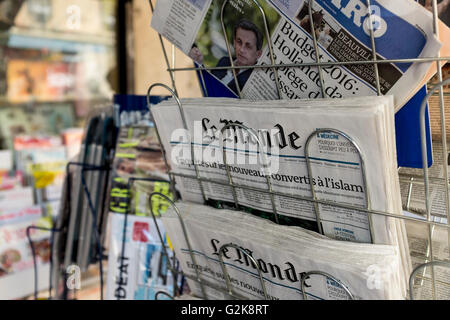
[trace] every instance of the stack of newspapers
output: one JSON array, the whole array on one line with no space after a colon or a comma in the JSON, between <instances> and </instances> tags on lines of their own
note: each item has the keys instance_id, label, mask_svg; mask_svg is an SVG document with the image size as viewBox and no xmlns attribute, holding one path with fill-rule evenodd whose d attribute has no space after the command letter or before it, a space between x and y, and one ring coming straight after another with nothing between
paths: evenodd
<instances>
[{"instance_id":1,"label":"stack of newspapers","mask_svg":"<svg viewBox=\"0 0 450 320\"><path fill-rule=\"evenodd\" d=\"M395 217L403 215L396 163L394 124L394 105L392 96L381 96L369 98L259 101L236 99L206 98L181 100L181 106L173 99L150 107L171 169L175 176L176 184L183 200L200 204L216 204L218 208L231 207L253 215L266 218L279 225L302 227L336 240L336 246L343 245L343 241L396 246L398 250L403 286L411 271L411 267L404 223ZM393 217L372 213L373 211L388 213ZM244 242L248 234L244 231L240 236ZM279 248L275 246L272 250L279 253ZM302 257L303 253L300 249L297 256Z\"/></svg>"},{"instance_id":2,"label":"stack of newspapers","mask_svg":"<svg viewBox=\"0 0 450 320\"><path fill-rule=\"evenodd\" d=\"M201 205L178 201L177 206L180 212L194 256L193 260L178 216L172 209L161 218L169 235L179 235L171 240L184 273L188 276L188 282L193 295L205 299L228 299L235 297L244 299L299 300L304 298L302 286L307 299L331 299L335 300L348 299L404 299L406 290L397 246L361 244L331 240L316 233L301 228L281 226L270 221L234 210L216 209ZM204 292L198 282L192 279L197 277L196 270L204 286ZM225 274L229 279L229 288L225 281ZM234 296L228 295L230 286ZM262 285L259 273L262 277Z\"/></svg>"}]
</instances>

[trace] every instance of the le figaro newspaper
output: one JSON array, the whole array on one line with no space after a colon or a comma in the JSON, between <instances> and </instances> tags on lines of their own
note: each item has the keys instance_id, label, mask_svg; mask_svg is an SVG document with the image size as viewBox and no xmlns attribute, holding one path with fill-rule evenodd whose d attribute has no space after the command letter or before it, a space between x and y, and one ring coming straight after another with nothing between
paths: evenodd
<instances>
[{"instance_id":1,"label":"le figaro newspaper","mask_svg":"<svg viewBox=\"0 0 450 320\"><path fill-rule=\"evenodd\" d=\"M159 0L156 5L151 23L152 27L228 87L236 96L256 100L292 99L329 97L334 98L377 95L377 77L381 94L394 95L396 111L429 79L432 62L400 63L394 60L437 56L442 45L433 32L433 18L431 12L412 0L386 0L370 1L370 7L363 0L267 0L263 1L239 0ZM390 60L395 62L379 63L377 68L371 63L349 64L353 61L372 61L376 53L377 61ZM313 65L318 61L331 63L344 62L340 65L332 64L319 68ZM273 64L287 65L276 69L263 66ZM291 68L292 64L305 64L300 67ZM235 73L228 69L231 65L235 67ZM238 66L255 66L246 69ZM313 40L317 39L317 51ZM310 10L314 22L310 21ZM321 87L321 77L324 83Z\"/></svg>"}]
</instances>

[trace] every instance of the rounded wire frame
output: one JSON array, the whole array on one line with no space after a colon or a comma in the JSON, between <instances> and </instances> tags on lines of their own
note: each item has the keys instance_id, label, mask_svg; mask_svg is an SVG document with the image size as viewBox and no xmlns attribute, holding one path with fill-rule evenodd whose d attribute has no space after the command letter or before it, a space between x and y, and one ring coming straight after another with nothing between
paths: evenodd
<instances>
[{"instance_id":1,"label":"rounded wire frame","mask_svg":"<svg viewBox=\"0 0 450 320\"><path fill-rule=\"evenodd\" d=\"M305 288L305 283L309 276L314 275L320 275L332 280L333 281L339 285L345 291L348 296L350 300L355 300L354 296L348 287L338 279L337 279L331 275L325 272L319 271L312 271L304 273L301 279L301 288L304 301L308 299L307 294Z\"/></svg>"},{"instance_id":2,"label":"rounded wire frame","mask_svg":"<svg viewBox=\"0 0 450 320\"><path fill-rule=\"evenodd\" d=\"M244 249L235 244L229 243L221 246L219 250L219 259L223 274L225 278L226 283L229 295L232 296L237 296L233 291L232 286L230 281L230 277L223 259L224 252L226 248L231 247L236 249L243 253L246 257L250 259L256 269L257 269L259 278L263 292L265 300L269 300L264 282L264 277L263 279L262 273L255 258L253 257Z\"/></svg>"},{"instance_id":3,"label":"rounded wire frame","mask_svg":"<svg viewBox=\"0 0 450 320\"><path fill-rule=\"evenodd\" d=\"M372 57L375 76L375 83L378 95L382 95L379 76L379 72L377 60L377 56L375 43L374 26L374 18L372 14L372 11L371 0L366 0L367 5L368 9L368 14L369 22L370 26L368 27L370 35L371 41Z\"/></svg>"},{"instance_id":4,"label":"rounded wire frame","mask_svg":"<svg viewBox=\"0 0 450 320\"><path fill-rule=\"evenodd\" d=\"M34 277L34 299L37 300L38 298L38 277L37 262L35 250L31 236L31 230L35 230L46 231L51 232L50 243L50 282L48 290L49 290L49 300L52 296L52 291L53 287L52 282L53 258L53 254L54 254L53 250L54 234L56 232L62 232L62 229L56 228L48 228L37 226L31 225L26 228L26 235L30 248L33 259Z\"/></svg>"},{"instance_id":5,"label":"rounded wire frame","mask_svg":"<svg viewBox=\"0 0 450 320\"><path fill-rule=\"evenodd\" d=\"M270 195L272 207L273 212L276 224L279 224L278 214L277 211L270 174L267 169L267 158L265 153L262 147L262 144L258 136L253 129L246 126L242 124L236 123L230 123L221 128L221 136L224 137L224 132L229 129L233 129L237 127L244 130L251 135L253 139L257 142L258 150L257 152L262 163L262 167L266 178L266 182L268 187L268 191ZM234 184L229 166L227 161L226 154L226 144L224 143L222 148L223 158L223 162L225 166L227 173L229 184L232 188L234 200L236 208L239 208L238 198L237 196L236 189L237 185ZM222 140L225 141L225 138Z\"/></svg>"},{"instance_id":6,"label":"rounded wire frame","mask_svg":"<svg viewBox=\"0 0 450 320\"><path fill-rule=\"evenodd\" d=\"M318 129L308 136L305 146L305 157L307 165L308 175L310 179L313 177L311 163L311 159L309 153L309 147L313 137L317 136L318 134L328 132L332 132L337 134L343 137L349 141L358 152L358 154L360 161L362 175L365 194L365 211L368 215L369 230L372 243L375 243L375 237L373 227L370 198L367 182L365 163L364 157L358 144L349 136L345 133L339 130L328 128L321 128L323 129ZM318 200L315 191L314 184L310 182L310 187L311 189L319 232L324 235L323 230L321 223L321 220ZM349 205L347 208L352 209L356 209Z\"/></svg>"}]
</instances>

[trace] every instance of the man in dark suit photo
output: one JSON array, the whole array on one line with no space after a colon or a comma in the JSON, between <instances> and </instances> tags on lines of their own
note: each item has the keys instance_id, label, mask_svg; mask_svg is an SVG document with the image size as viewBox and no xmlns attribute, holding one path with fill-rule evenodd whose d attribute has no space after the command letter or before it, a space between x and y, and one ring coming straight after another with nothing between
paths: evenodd
<instances>
[{"instance_id":1,"label":"man in dark suit photo","mask_svg":"<svg viewBox=\"0 0 450 320\"><path fill-rule=\"evenodd\" d=\"M255 65L257 61L262 55L263 36L262 34L255 24L247 20L240 20L234 29L233 45L235 50L235 55L233 59L235 67L244 66L250 66ZM210 72L224 83L233 91L237 93L236 85L232 70L230 69L221 69L219 70L213 70ZM241 91L254 69L241 68L236 69L236 74L240 89ZM192 59L201 64L203 61L203 57L198 48L193 47L189 55ZM219 67L227 67L231 66L229 56L223 56L218 62L216 66Z\"/></svg>"}]
</instances>

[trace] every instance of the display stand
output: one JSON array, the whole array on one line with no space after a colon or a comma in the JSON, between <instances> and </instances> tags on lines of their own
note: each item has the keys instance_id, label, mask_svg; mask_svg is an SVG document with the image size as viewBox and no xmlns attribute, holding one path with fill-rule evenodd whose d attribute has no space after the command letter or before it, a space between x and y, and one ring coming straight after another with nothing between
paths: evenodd
<instances>
[{"instance_id":1,"label":"display stand","mask_svg":"<svg viewBox=\"0 0 450 320\"><path fill-rule=\"evenodd\" d=\"M448 166L445 161L443 167L445 185L446 217L446 222L437 222L431 212L430 186L436 179L429 176L427 151L425 118L426 106L429 98L438 92L440 100L442 126L441 131L444 160L448 155L446 136L443 87L450 84L450 79L443 80L442 76L441 63L450 60L450 57L434 57L410 59L382 60L377 60L374 35L374 31L370 29L372 60L339 62L324 62L320 60L316 35L312 32L312 38L316 54L316 63L276 65L272 50L273 44L268 30L264 11L257 0L253 0L254 5L260 9L265 28L266 39L269 47L272 64L263 66L250 66L245 68L271 68L276 75L279 68L294 68L309 66L318 68L320 80L322 98L326 96L324 90L324 80L322 68L329 66L339 66L363 64L374 66L377 93L381 96L380 81L378 74L378 65L384 63L410 63L435 62L437 66L437 78L438 82L434 84L423 101L421 109L421 146L423 170L423 176L418 178L423 180L425 187L424 201L426 206L426 219L421 219L373 210L368 196L364 156L353 138L333 128L322 128L310 134L306 144L305 155L308 168L308 174L311 178L311 167L308 147L312 137L320 132L332 132L343 137L352 144L359 154L361 172L363 177L366 203L364 208L333 202L318 199L311 183L311 198L277 192L273 191L270 176L266 175L267 184L265 189L241 185L234 182L226 158L226 152L223 153L228 182L210 179L200 176L198 167L194 162L195 170L195 175L188 175L174 172L170 169L159 133L156 127L157 136L161 146L168 176L169 176L173 199L161 193L152 193L149 198L152 217L156 220L157 213L153 211L152 201L154 197L161 197L170 204L178 216L180 223L183 227L183 236L188 246L192 263L196 265L195 257L189 239L189 231L184 227L183 214L176 206L175 177L195 179L199 184L203 198L206 202L208 198L202 186L204 182L223 185L231 188L236 209L240 208L235 189L243 189L253 192L268 194L271 200L275 223L278 222L277 207L273 197L280 196L310 202L314 206L319 232L323 234L321 226L320 205L327 205L366 212L369 221L371 242L375 242L371 219L375 215L417 223L427 228L427 256L423 257L425 262L415 268L409 276L409 296L413 301L415 288L422 286L427 282L431 282L433 300L437 298L437 284L450 288L450 283L435 280L435 267L441 267L450 268L450 262L437 259L433 254L433 233L436 228L441 228L449 233L448 244L450 244L450 189L448 181ZM182 275L198 283L203 294L201 298L208 299L206 291L207 286L211 287L234 299L244 299L240 294L235 293L229 280L227 268L223 260L223 254L226 248L233 247L240 251L248 258L255 263L264 297L268 299L263 277L260 269L252 256L232 243L221 245L219 252L220 264L226 280L225 287L219 287L205 280L197 269L195 277L185 274L176 268L173 260L169 265L175 279ZM182 104L177 92L175 81L175 72L188 71L198 71L204 95L208 97L208 92L205 82L205 71L217 69L201 67L185 68L177 68L170 66L168 56L161 35L159 35L163 52L171 79L172 87L158 83L151 85L147 93L149 112L153 112L150 100L152 90L156 87L162 87L169 91L178 106L185 129L188 129ZM319 270L311 270L304 273L301 279L301 290L304 300L309 297L304 283L311 275L320 275L337 283L346 293L349 299L355 298L347 285L332 275ZM233 63L230 45L226 36L225 38L231 65L228 69L232 70L237 89L239 88L236 72L236 68ZM260 141L251 128L241 125L229 124L223 128L222 132L232 126L238 126L249 134L253 136L261 147ZM435 32L438 36L437 2L433 0L434 9L433 13ZM163 295L176 299L180 292L175 280L174 288L175 296L162 292L157 293L157 297ZM312 17L312 5L315 0L309 0L309 14L312 30L314 30L314 23ZM230 0L225 0L222 7L222 28L225 34L225 27L223 21L224 8L229 4ZM127 222L126 218L130 211L129 201L125 215L124 236ZM128 183L128 190L132 190L133 182L139 179L130 179ZM163 252L169 262L171 261L167 252L167 248L163 245ZM279 97L281 97L279 80L275 75ZM159 228L158 233L162 244L165 243ZM419 179L411 177L411 185ZM431 277L426 276L426 270L430 270ZM124 255L124 237L122 249L122 258ZM153 12L153 3L149 0L150 6ZM192 156L195 153L191 145ZM365 1L370 7L370 0ZM93 215L95 210L90 205ZM373 20L370 12L369 19Z\"/></svg>"},{"instance_id":2,"label":"display stand","mask_svg":"<svg viewBox=\"0 0 450 320\"><path fill-rule=\"evenodd\" d=\"M171 172L165 158L168 174L174 184L174 176L196 179L200 185L204 182L226 185L232 188L236 207L239 208L235 189L240 188L255 192L268 193L272 200L275 217L278 215L272 198L276 195L313 202L318 222L320 226L320 219L319 204L324 204L366 212L370 222L373 215L377 215L414 222L425 225L428 230L427 256L424 263L418 266L410 275L410 298L414 299L413 291L414 283L417 277L422 280L419 286L424 284L424 281L431 281L432 287L432 298L436 299L436 293L435 266L450 268L450 262L437 260L433 255L433 244L432 240L434 228L443 228L449 232L449 245L450 243L450 208L448 179L445 185L447 210L447 222L436 222L431 213L429 185L430 179L427 165L423 166L423 175L426 191L424 198L427 210L426 220L417 219L412 217L395 215L389 213L372 210L366 191L366 208L362 209L341 204L318 200L315 194L313 185L311 189L313 195L312 199L273 192L269 177L267 177L267 189L262 189L238 185L233 182L224 154L224 161L229 179L228 183L200 177L198 169L195 164L196 175L192 176ZM268 30L264 12L257 0L252 1L260 9L265 26L265 32L269 48L272 65L258 66L250 66L245 68L272 68L276 74L277 69L283 67L295 68L305 66L317 67L319 71L322 97L325 97L322 68L334 65L342 66L354 64L364 64L373 65L375 74L377 93L381 96L380 81L378 73L378 64L383 63L406 62L412 63L433 62L437 64L437 77L439 82L432 87L422 104L421 113L421 139L423 164L428 164L425 125L425 111L428 100L431 95L439 92L441 110L444 109L443 88L450 83L450 79L442 80L441 62L450 61L450 57L434 57L410 59L382 60L377 60L374 35L374 31L370 28L370 33L372 48L372 60L341 62L321 62L318 53L318 44L314 32L312 36L316 54L316 63L310 63L286 65L275 65L272 49L272 42ZM191 68L177 68L169 66L166 49L162 44L163 53L165 57L173 88L167 86L163 84L153 84L148 91L148 97L155 86L161 86L167 89L177 102L184 125L187 130L182 106L175 85L174 76L175 72L194 70L198 72L205 96L209 95L206 87L203 72L207 70L213 70L218 68L195 67ZM337 282L344 288L351 300L353 296L345 285L331 275L318 271L310 271L302 279L302 289L304 289L304 282L307 277L313 274L319 274ZM444 160L447 158L446 132L444 115L443 111L441 115L442 124L442 139ZM319 132L330 131L337 133L347 138L358 151L360 150L351 137L342 132L338 132L332 128L324 128L310 134L310 138ZM225 37L231 68L238 91L239 87L230 47L227 37ZM242 298L233 293L231 286L227 279L227 288L213 288L226 293L235 298ZM197 270L197 276L193 279L202 285L202 293L206 293L203 286L208 285L205 280L201 278ZM436 8L433 12L435 34L438 36L438 23L437 12ZM309 0L309 14L312 30L314 30L314 25L312 17L312 5L314 0ZM364 155L359 152L364 181L366 188L364 161ZM226 35L223 20L223 12L229 1L225 0L222 7L221 15L222 29ZM176 207L175 203L171 202L180 219L180 223L183 225L182 215ZM431 278L425 276L425 271L428 267L431 271ZM183 228L186 241L189 245L188 231ZM448 177L448 168L444 162L444 175ZM259 270L261 286L265 292L263 279ZM247 130L251 135L253 130L242 125L241 129ZM277 83L278 93L280 93L279 77L275 77ZM309 162L308 152L306 152L309 174L311 170ZM221 258L221 265L225 275L226 267ZM224 249L233 244L225 244L220 250L221 254ZM201 186L202 197L207 200L205 193ZM193 265L195 263L195 259L190 248ZM152 0L148 1L153 12ZM373 230L371 226L370 230L373 242ZM450 287L450 283L438 283ZM437 7L436 1L433 1L433 7ZM304 298L306 298L306 292L302 290ZM373 18L370 12L369 17L371 22ZM366 0L367 4L370 7L370 0ZM422 270L421 277L417 274ZM205 294L203 298L208 299ZM149 108L151 113L151 104Z\"/></svg>"}]
</instances>

